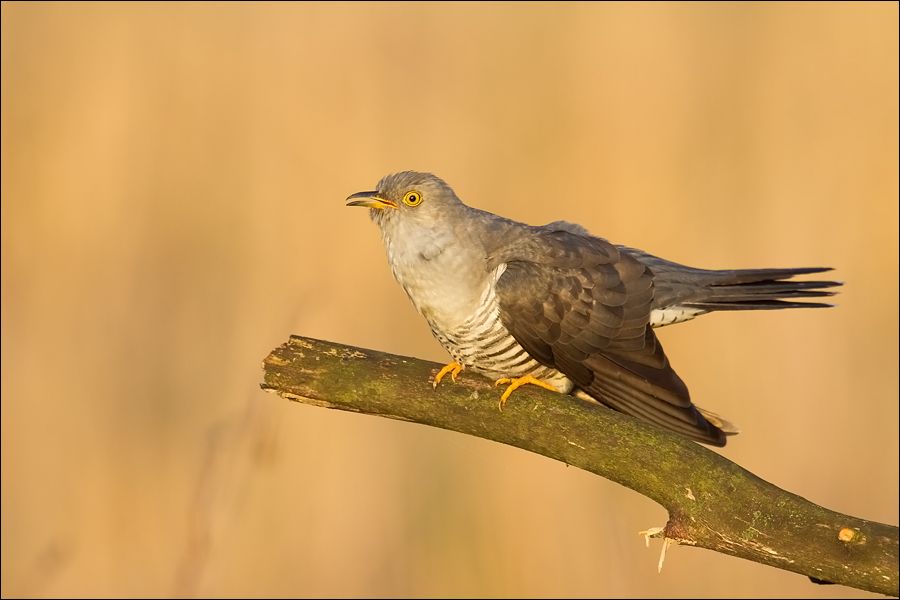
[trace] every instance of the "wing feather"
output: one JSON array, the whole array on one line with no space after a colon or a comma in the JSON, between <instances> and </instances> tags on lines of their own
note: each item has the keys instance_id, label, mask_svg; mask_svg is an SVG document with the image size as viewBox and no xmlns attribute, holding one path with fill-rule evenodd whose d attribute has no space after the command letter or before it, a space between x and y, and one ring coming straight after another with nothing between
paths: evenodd
<instances>
[{"instance_id":1,"label":"wing feather","mask_svg":"<svg viewBox=\"0 0 900 600\"><path fill-rule=\"evenodd\" d=\"M653 275L648 266L603 240L567 231L533 228L529 233L500 249L489 260L489 267L503 263L507 265L496 286L502 322L521 346L540 363L557 369L575 382L576 386L607 406L706 443L724 446L725 434L704 417L692 403L686 386L671 367L661 345L649 325L654 296Z\"/></svg>"}]
</instances>

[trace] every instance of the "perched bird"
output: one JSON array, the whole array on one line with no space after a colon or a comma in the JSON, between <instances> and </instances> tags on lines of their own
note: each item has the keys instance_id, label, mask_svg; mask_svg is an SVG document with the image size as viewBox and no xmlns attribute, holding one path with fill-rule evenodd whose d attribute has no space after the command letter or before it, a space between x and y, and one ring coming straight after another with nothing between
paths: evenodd
<instances>
[{"instance_id":1,"label":"perched bird","mask_svg":"<svg viewBox=\"0 0 900 600\"><path fill-rule=\"evenodd\" d=\"M500 400L500 409L514 390L524 384L534 384L555 391L589 397L609 407L708 444L724 446L727 434L738 432L726 420L693 405L686 386L672 368L652 328L686 321L711 311L825 307L829 304L796 300L830 296L834 281L787 281L795 276L831 270L826 268L791 268L708 270L689 267L596 237L581 226L561 221L542 226L530 226L465 205L445 182L432 174L407 171L385 176L373 191L356 193L347 198L347 206L369 206L371 218L379 226L392 272L453 360L435 376L435 387L448 372L453 380L462 369L470 369L508 386Z\"/></svg>"}]
</instances>

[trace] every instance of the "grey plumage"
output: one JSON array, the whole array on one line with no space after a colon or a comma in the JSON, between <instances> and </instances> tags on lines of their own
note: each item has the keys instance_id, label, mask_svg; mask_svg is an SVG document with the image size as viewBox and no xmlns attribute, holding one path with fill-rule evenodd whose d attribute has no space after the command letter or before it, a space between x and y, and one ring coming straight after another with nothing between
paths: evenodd
<instances>
[{"instance_id":1,"label":"grey plumage","mask_svg":"<svg viewBox=\"0 0 900 600\"><path fill-rule=\"evenodd\" d=\"M393 274L442 345L458 364L494 379L534 376L561 392L587 395L610 407L706 443L724 446L728 422L694 406L686 387L671 366L652 328L692 319L710 311L829 306L801 300L832 295L833 281L790 281L796 275L824 272L825 268L723 270L705 270L688 267L590 235L582 226L560 221L543 226L530 226L464 205L446 183L429 173L403 172L384 177L373 191L351 195L347 204L369 206L372 219L379 225Z\"/></svg>"}]
</instances>

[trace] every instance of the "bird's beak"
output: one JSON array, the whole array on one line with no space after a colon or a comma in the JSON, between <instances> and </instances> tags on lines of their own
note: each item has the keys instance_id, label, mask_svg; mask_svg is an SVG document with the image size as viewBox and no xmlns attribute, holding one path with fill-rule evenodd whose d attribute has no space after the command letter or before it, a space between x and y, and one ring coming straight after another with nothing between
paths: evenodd
<instances>
[{"instance_id":1,"label":"bird's beak","mask_svg":"<svg viewBox=\"0 0 900 600\"><path fill-rule=\"evenodd\" d=\"M396 204L389 200L379 197L377 191L367 191L365 192L359 192L352 195L347 198L346 206L363 206L371 208L384 209L389 208L394 209L398 208Z\"/></svg>"}]
</instances>

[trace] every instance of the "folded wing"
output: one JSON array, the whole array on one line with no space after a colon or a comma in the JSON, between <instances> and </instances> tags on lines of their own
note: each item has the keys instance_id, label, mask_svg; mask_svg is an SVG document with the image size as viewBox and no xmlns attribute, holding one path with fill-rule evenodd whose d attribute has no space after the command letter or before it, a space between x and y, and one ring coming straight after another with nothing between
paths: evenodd
<instances>
[{"instance_id":1,"label":"folded wing","mask_svg":"<svg viewBox=\"0 0 900 600\"><path fill-rule=\"evenodd\" d=\"M576 386L607 406L703 442L720 446L725 444L725 433L706 419L692 403L686 386L671 367L661 345L649 325L654 295L653 276L646 265L603 240L567 231L535 228L528 234L493 253L488 267L507 264L496 285L502 322L522 347L540 363L558 369L575 382Z\"/></svg>"}]
</instances>

